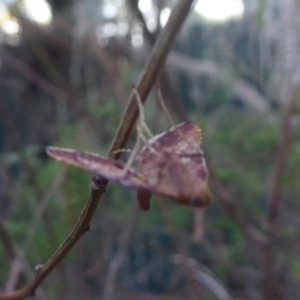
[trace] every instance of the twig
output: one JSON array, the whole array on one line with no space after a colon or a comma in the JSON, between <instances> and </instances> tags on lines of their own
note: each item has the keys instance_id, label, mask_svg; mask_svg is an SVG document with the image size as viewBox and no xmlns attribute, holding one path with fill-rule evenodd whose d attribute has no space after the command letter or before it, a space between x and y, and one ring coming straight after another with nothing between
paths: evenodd
<instances>
[{"instance_id":1,"label":"twig","mask_svg":"<svg viewBox=\"0 0 300 300\"><path fill-rule=\"evenodd\" d=\"M49 260L43 265L38 265L36 268L36 276L29 284L22 288L16 291L9 294L4 295L0 295L0 300L17 299L22 299L26 297L34 295L36 289L47 276L58 264L66 255L73 247L80 238L89 228L90 221L100 199L100 193L104 187L107 181L98 177L94 177L92 184L91 194L87 203L83 210L79 219L73 230L64 242Z\"/></svg>"},{"instance_id":2,"label":"twig","mask_svg":"<svg viewBox=\"0 0 300 300\"><path fill-rule=\"evenodd\" d=\"M264 293L265 299L279 299L278 288L276 276L274 271L275 263L273 255L274 241L276 237L277 227L277 220L279 215L281 199L281 191L282 179L286 165L289 152L291 138L292 120L299 95L299 89L296 89L287 106L283 119L279 147L278 146L277 156L275 164L274 172L269 201L269 209L267 223L267 233L269 242L265 245L264 254L264 259L265 267L264 274L265 280Z\"/></svg>"},{"instance_id":3,"label":"twig","mask_svg":"<svg viewBox=\"0 0 300 300\"><path fill-rule=\"evenodd\" d=\"M93 180L91 186L91 190L89 198L74 228L67 238L59 248L47 262L43 265L38 265L36 277L29 284L17 291L4 295L0 295L0 300L22 299L26 297L34 295L37 288L43 281L70 251L86 231L89 231L92 217L97 207L101 197L109 181L96 175ZM159 72L164 64L167 55L191 7L193 0L187 0L185 1L179 1L172 13L161 35L158 39L147 64L136 85L137 90L144 104ZM124 113L122 120L110 151L109 156L116 159L120 157L121 153L114 151L124 148L125 145L133 128L138 116L138 109L134 92L132 92L129 99L129 103Z\"/></svg>"},{"instance_id":4,"label":"twig","mask_svg":"<svg viewBox=\"0 0 300 300\"><path fill-rule=\"evenodd\" d=\"M160 86L163 92L167 97L166 98L168 101L172 103L172 107L178 116L181 120L185 120L187 119L185 110L176 92L172 86L168 76L166 72L162 72L162 73L159 80L160 82ZM143 15L138 6L138 1L133 0L129 0L128 3L130 7L134 14L140 22L141 23L144 35L150 46L153 46L155 42L156 38L156 34L151 32L148 28L147 25L146 21ZM163 1L161 0L159 5L163 5ZM159 25L158 23L158 27L159 29Z\"/></svg>"},{"instance_id":5,"label":"twig","mask_svg":"<svg viewBox=\"0 0 300 300\"><path fill-rule=\"evenodd\" d=\"M293 116L295 109L297 99L299 94L295 92L294 97L290 101L287 107L283 121L279 147L278 149L276 162L274 171L274 175L272 184L270 197L269 204L269 210L268 221L271 232L275 233L276 228L276 222L278 218L279 212L281 188L281 181L286 164L288 155L291 138L291 131L292 127L291 120Z\"/></svg>"},{"instance_id":6,"label":"twig","mask_svg":"<svg viewBox=\"0 0 300 300\"><path fill-rule=\"evenodd\" d=\"M188 0L184 1L179 1L177 5L172 12L166 25L155 45L146 67L137 83L136 88L140 96L143 103L145 102L146 98L149 93L154 81L165 61L168 51L171 47L180 28L186 17L193 2L192 0ZM123 148L130 134L138 115L138 109L134 92L132 92L130 96L130 102L126 109L120 126L117 133L119 133L114 141L113 146L110 152ZM113 157L118 159L120 153Z\"/></svg>"}]
</instances>

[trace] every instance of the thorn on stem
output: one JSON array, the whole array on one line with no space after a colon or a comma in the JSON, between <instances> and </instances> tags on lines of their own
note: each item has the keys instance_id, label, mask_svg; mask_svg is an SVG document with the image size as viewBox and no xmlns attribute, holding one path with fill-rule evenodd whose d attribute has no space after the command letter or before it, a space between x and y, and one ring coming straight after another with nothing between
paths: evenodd
<instances>
[{"instance_id":1,"label":"thorn on stem","mask_svg":"<svg viewBox=\"0 0 300 300\"><path fill-rule=\"evenodd\" d=\"M99 190L105 185L106 179L103 177L98 175L94 175L96 176L93 176L91 184L91 188L95 190ZM104 193L106 191L105 189Z\"/></svg>"},{"instance_id":2,"label":"thorn on stem","mask_svg":"<svg viewBox=\"0 0 300 300\"><path fill-rule=\"evenodd\" d=\"M43 266L42 264L39 264L35 266L35 270L37 275L40 274L41 270L42 272Z\"/></svg>"}]
</instances>

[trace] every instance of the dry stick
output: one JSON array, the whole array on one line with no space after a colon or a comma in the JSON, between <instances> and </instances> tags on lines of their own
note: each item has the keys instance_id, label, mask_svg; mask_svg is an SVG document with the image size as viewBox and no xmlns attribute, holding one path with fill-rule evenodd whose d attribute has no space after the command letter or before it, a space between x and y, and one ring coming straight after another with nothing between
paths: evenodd
<instances>
[{"instance_id":1,"label":"dry stick","mask_svg":"<svg viewBox=\"0 0 300 300\"><path fill-rule=\"evenodd\" d=\"M299 89L296 89L288 104L283 118L282 129L280 138L280 142L277 153L277 158L275 164L274 174L269 201L269 208L267 224L267 234L270 241L265 245L264 254L265 265L264 270L264 278L265 282L264 289L264 299L279 299L278 288L278 283L275 277L274 278L275 273L274 249L274 241L276 237L277 227L277 220L280 212L281 192L282 179L288 156L291 139L292 123L292 118L294 114L299 93Z\"/></svg>"},{"instance_id":2,"label":"dry stick","mask_svg":"<svg viewBox=\"0 0 300 300\"><path fill-rule=\"evenodd\" d=\"M4 295L0 295L0 300L5 300L20 299L34 295L36 289L51 272L62 260L70 251L86 231L89 231L92 217L97 207L101 197L104 192L108 182L109 181L96 175L93 180L91 186L91 190L89 198L73 230L59 248L53 255L44 265L39 267L37 274L33 281L21 289L9 294ZM193 0L187 0L185 1L179 1L173 10L167 23L162 33L153 49L152 53L146 66L137 83L136 88L141 98L143 103L145 102L150 90L153 85L158 74L165 62L168 53L182 25L190 10ZM124 148L125 145L133 128L138 116L138 108L136 103L135 94L132 92L129 99L129 103L125 111L119 128L109 154L110 158L118 159L122 153L119 152L115 153L115 151Z\"/></svg>"},{"instance_id":3,"label":"dry stick","mask_svg":"<svg viewBox=\"0 0 300 300\"><path fill-rule=\"evenodd\" d=\"M155 79L163 64L164 64L167 53L168 52L162 53L162 49L166 47L170 49L171 44L174 40L185 18L186 17L193 2L192 0L188 0L184 1L179 1L172 13L162 33L158 39L153 49L154 55L150 57L147 68L141 76L136 87L137 92L138 92L143 103L145 102L146 98L149 93ZM130 102L124 115L123 121L119 129L119 134L115 140L114 145L116 149L122 148L128 138L136 120L138 115L138 109L134 92L132 92L130 96ZM152 85L148 85L150 81Z\"/></svg>"},{"instance_id":4,"label":"dry stick","mask_svg":"<svg viewBox=\"0 0 300 300\"><path fill-rule=\"evenodd\" d=\"M16 291L9 294L0 295L0 300L18 299L22 299L26 297L34 295L36 289L47 276L70 251L83 234L89 229L89 225L93 214L97 206L101 191L104 187L107 181L98 177L94 177L91 187L91 191L90 196L87 203L82 212L80 217L73 230L64 242L58 249L50 259L43 265L39 265L36 276L29 284L22 288Z\"/></svg>"}]
</instances>

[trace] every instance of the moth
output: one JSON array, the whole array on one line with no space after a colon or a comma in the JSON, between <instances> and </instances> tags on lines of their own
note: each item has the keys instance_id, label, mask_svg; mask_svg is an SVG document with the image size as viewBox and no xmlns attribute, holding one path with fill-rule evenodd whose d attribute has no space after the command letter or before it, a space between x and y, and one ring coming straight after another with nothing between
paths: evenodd
<instances>
[{"instance_id":1,"label":"moth","mask_svg":"<svg viewBox=\"0 0 300 300\"><path fill-rule=\"evenodd\" d=\"M107 179L119 182L123 186L137 190L137 199L142 210L149 210L150 206L150 199L152 194L169 198L180 204L196 207L203 207L209 204L211 200L208 188L208 171L203 152L201 148L202 138L201 128L197 124L190 122L185 122L167 131L155 136L148 141L135 158L138 167L134 168L120 161L100 156L96 154L72 149L52 147L47 147L47 151L48 155L55 159L78 167L102 176Z\"/></svg>"}]
</instances>

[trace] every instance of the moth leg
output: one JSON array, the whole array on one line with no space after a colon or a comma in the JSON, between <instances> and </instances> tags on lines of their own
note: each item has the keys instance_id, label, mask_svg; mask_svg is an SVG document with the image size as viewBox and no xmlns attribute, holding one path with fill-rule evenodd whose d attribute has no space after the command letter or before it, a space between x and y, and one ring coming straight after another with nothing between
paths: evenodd
<instances>
[{"instance_id":1,"label":"moth leg","mask_svg":"<svg viewBox=\"0 0 300 300\"><path fill-rule=\"evenodd\" d=\"M146 125L145 121L145 117L144 115L142 102L139 94L137 90L134 87L133 92L135 96L139 110L139 117L137 127L137 137L136 142L133 149L132 150L129 158L127 161L123 171L123 176L125 176L128 171L133 163L136 157L140 150L141 146L141 140L146 144L148 139L144 136L143 132L143 128L147 134L151 136L153 136L153 135L148 126Z\"/></svg>"},{"instance_id":2,"label":"moth leg","mask_svg":"<svg viewBox=\"0 0 300 300\"><path fill-rule=\"evenodd\" d=\"M147 211L150 209L150 203L151 195L152 195L150 191L146 189L138 189L137 192L137 199L139 203L139 205L142 210Z\"/></svg>"},{"instance_id":3,"label":"moth leg","mask_svg":"<svg viewBox=\"0 0 300 300\"><path fill-rule=\"evenodd\" d=\"M125 153L130 153L133 151L130 149L118 149L120 150L116 150L112 153L115 154L122 153L127 152Z\"/></svg>"},{"instance_id":4,"label":"moth leg","mask_svg":"<svg viewBox=\"0 0 300 300\"><path fill-rule=\"evenodd\" d=\"M153 134L147 125L145 121L145 118L143 109L143 105L139 94L137 90L137 89L134 88L133 91L135 93L136 99L138 105L139 111L139 121L137 125L137 128L138 134L141 138L147 148L148 148L154 153L159 153L149 144L148 140L149 138L153 138L154 136ZM148 138L147 139L143 133L143 129L148 136Z\"/></svg>"},{"instance_id":5,"label":"moth leg","mask_svg":"<svg viewBox=\"0 0 300 300\"><path fill-rule=\"evenodd\" d=\"M204 209L203 207L201 208L195 208L194 213L193 239L196 241L201 241L203 238L205 232L204 225Z\"/></svg>"},{"instance_id":6,"label":"moth leg","mask_svg":"<svg viewBox=\"0 0 300 300\"><path fill-rule=\"evenodd\" d=\"M125 166L123 170L123 175L124 177L132 165L136 157L136 156L140 149L141 143L141 138L138 134L137 136L136 142L134 146L134 148L129 152L131 152L128 160L127 161Z\"/></svg>"}]
</instances>

